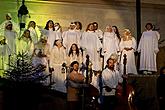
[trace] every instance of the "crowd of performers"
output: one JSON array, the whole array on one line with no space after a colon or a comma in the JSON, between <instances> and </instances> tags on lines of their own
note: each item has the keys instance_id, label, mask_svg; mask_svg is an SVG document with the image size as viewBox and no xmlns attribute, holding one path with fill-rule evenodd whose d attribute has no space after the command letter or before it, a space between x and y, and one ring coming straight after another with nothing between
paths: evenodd
<instances>
[{"instance_id":1,"label":"crowd of performers","mask_svg":"<svg viewBox=\"0 0 165 110\"><path fill-rule=\"evenodd\" d=\"M93 72L92 79L90 83L99 90L98 73L102 73L102 77L103 85L107 87L103 91L103 96L111 96L115 95L115 89L113 89L109 92L106 92L111 88L116 88L118 84L122 82L123 66L123 55L126 54L127 55L126 74L138 74L135 61L135 53L136 51L140 53L140 71L143 71L144 74L150 74L157 71L156 62L156 55L159 51L158 46L158 40L161 38L158 32L152 30L153 26L151 23L147 23L145 27L147 29L142 34L138 47L136 40L131 33L130 29L124 29L121 34L116 26L107 25L104 32L99 29L97 22L89 23L87 26L86 30L82 31L82 25L80 21L71 22L66 31L63 31L59 23L55 23L51 20L47 21L45 27L38 26L35 21L30 21L27 27L21 36L19 34L19 29L17 24L12 21L11 13L6 15L6 20L0 25L1 37L0 47L1 63L1 69L7 69L8 56L11 55L18 54L18 52L26 52L32 57L31 59L34 66L45 65L45 73L49 73L49 67L54 68L54 70L52 73L52 80L56 83L51 87L56 90L64 93L68 93L68 100L72 102L77 101L77 89L68 86L66 90L66 79L72 80L74 82L80 83L84 82L86 74L85 70L83 69L86 65L86 55L89 55L90 65ZM38 36L36 30L36 26L40 31L41 37ZM68 67L70 75L66 71L64 67ZM70 94L70 92L75 94Z\"/></svg>"}]
</instances>

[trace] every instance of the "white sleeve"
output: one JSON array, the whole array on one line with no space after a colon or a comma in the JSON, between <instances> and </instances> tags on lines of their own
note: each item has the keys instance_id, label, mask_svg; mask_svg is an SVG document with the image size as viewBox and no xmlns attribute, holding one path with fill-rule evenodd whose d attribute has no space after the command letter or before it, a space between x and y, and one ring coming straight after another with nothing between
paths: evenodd
<instances>
[{"instance_id":1,"label":"white sleeve","mask_svg":"<svg viewBox=\"0 0 165 110\"><path fill-rule=\"evenodd\" d=\"M158 41L160 39L160 35L158 31L155 31Z\"/></svg>"},{"instance_id":2,"label":"white sleeve","mask_svg":"<svg viewBox=\"0 0 165 110\"><path fill-rule=\"evenodd\" d=\"M159 51L158 45L158 41L157 36L154 36L153 40L154 52L157 54Z\"/></svg>"},{"instance_id":3,"label":"white sleeve","mask_svg":"<svg viewBox=\"0 0 165 110\"><path fill-rule=\"evenodd\" d=\"M135 51L136 51L137 45L136 46L136 41L134 37L132 37L132 47L134 50Z\"/></svg>"},{"instance_id":4,"label":"white sleeve","mask_svg":"<svg viewBox=\"0 0 165 110\"><path fill-rule=\"evenodd\" d=\"M143 33L140 39L140 42L139 42L137 51L140 52L141 52L141 50L144 40L144 33Z\"/></svg>"},{"instance_id":5,"label":"white sleeve","mask_svg":"<svg viewBox=\"0 0 165 110\"><path fill-rule=\"evenodd\" d=\"M63 32L62 36L63 40L63 45L66 49L67 45L67 31Z\"/></svg>"},{"instance_id":6,"label":"white sleeve","mask_svg":"<svg viewBox=\"0 0 165 110\"><path fill-rule=\"evenodd\" d=\"M124 47L123 40L122 38L121 41L119 45L119 50L122 51L123 51Z\"/></svg>"},{"instance_id":7,"label":"white sleeve","mask_svg":"<svg viewBox=\"0 0 165 110\"><path fill-rule=\"evenodd\" d=\"M101 41L100 41L98 37L96 37L97 47L97 51L99 51L102 47Z\"/></svg>"}]
</instances>

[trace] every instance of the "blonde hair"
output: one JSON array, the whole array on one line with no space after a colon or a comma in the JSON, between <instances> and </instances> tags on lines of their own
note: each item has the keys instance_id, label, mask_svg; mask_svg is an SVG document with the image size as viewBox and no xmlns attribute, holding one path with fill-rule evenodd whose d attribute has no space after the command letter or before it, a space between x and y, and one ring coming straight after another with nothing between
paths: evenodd
<instances>
[{"instance_id":1,"label":"blonde hair","mask_svg":"<svg viewBox=\"0 0 165 110\"><path fill-rule=\"evenodd\" d=\"M128 29L124 29L123 36L122 37L124 38L129 37L127 38L132 38L131 31Z\"/></svg>"}]
</instances>

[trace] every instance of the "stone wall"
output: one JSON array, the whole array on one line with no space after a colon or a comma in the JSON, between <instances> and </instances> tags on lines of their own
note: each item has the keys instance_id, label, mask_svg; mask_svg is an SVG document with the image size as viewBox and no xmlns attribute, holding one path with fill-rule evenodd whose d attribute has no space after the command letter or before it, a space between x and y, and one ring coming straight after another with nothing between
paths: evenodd
<instances>
[{"instance_id":1,"label":"stone wall","mask_svg":"<svg viewBox=\"0 0 165 110\"><path fill-rule=\"evenodd\" d=\"M28 18L27 21L34 20L38 25L45 26L46 22L50 19L54 20L55 22L59 22L62 26L64 31L65 30L66 30L70 22L73 21L78 20L82 22L83 26L83 30L86 29L88 23L95 21L97 21L99 24L100 29L104 30L106 26L106 25L110 24L111 25L117 25L122 33L123 28L129 28L132 32L135 37L136 37L136 15L135 0L103 0L76 0L78 1L70 0L56 0L56 2L50 1L40 1L36 0L32 1L30 0L26 0L25 5L27 6L30 13L31 18ZM142 14L141 18L142 24L142 31L144 30L144 26L147 22L151 22L155 24L160 30L161 35L165 40L165 31L162 30L165 28L164 19L165 16L164 11L165 7L164 9L165 2L159 0L159 2L155 2L152 0L153 2L145 0L142 0ZM3 0L5 1L1 1L1 6L0 10L1 10L0 22L4 21L4 14L10 12L13 16L14 20L17 21L17 11L22 3L10 0Z\"/></svg>"}]
</instances>

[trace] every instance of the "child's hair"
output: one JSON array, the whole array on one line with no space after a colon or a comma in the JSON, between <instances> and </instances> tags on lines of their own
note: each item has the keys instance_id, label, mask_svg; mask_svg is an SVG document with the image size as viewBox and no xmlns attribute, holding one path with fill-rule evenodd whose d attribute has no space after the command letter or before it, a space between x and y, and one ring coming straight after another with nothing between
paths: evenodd
<instances>
[{"instance_id":1,"label":"child's hair","mask_svg":"<svg viewBox=\"0 0 165 110\"><path fill-rule=\"evenodd\" d=\"M72 47L74 45L76 46L76 53L78 57L79 55L79 49L77 45L77 44L74 43L74 44L72 44L69 51L69 56L68 54L69 58L72 53L73 56L73 52Z\"/></svg>"}]
</instances>

